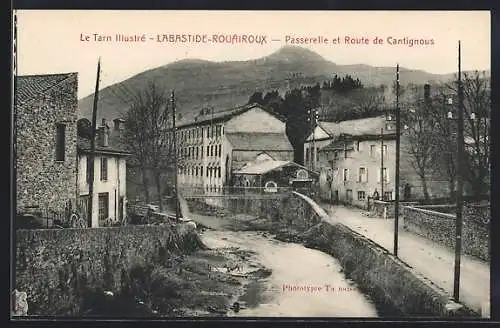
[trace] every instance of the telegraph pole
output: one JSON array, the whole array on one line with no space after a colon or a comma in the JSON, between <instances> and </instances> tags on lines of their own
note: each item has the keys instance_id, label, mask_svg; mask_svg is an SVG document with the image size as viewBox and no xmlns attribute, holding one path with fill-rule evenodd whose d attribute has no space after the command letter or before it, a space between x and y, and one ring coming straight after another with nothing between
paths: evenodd
<instances>
[{"instance_id":1,"label":"telegraph pole","mask_svg":"<svg viewBox=\"0 0 500 328\"><path fill-rule=\"evenodd\" d=\"M381 167L380 171L381 181L381 197L383 201L384 197L383 199L384 192L384 169L383 171L384 165L384 149L383 151L384 145L384 132L382 127L381 130Z\"/></svg>"},{"instance_id":2,"label":"telegraph pole","mask_svg":"<svg viewBox=\"0 0 500 328\"><path fill-rule=\"evenodd\" d=\"M93 201L94 189L94 171L95 169L94 164L95 156L96 140L96 136L97 126L96 128L98 102L99 94L100 70L100 56L98 60L97 72L97 76L95 88L93 108L92 116L91 135L91 150L89 154L89 161L88 165L90 165L89 174L89 192L88 211L87 215L88 225L90 228L92 225Z\"/></svg>"},{"instance_id":3,"label":"telegraph pole","mask_svg":"<svg viewBox=\"0 0 500 328\"><path fill-rule=\"evenodd\" d=\"M461 76L461 44L458 40L458 103L458 119L457 142L457 181L456 204L456 234L455 253L454 288L453 298L458 302L459 300L460 276L461 248L461 242L463 211L463 167L462 162L464 150L464 141L463 102L463 94Z\"/></svg>"},{"instance_id":4,"label":"telegraph pole","mask_svg":"<svg viewBox=\"0 0 500 328\"><path fill-rule=\"evenodd\" d=\"M172 116L172 127L173 135L174 157L174 184L176 204L175 205L175 216L177 221L179 218L179 206L180 206L178 186L178 177L177 179L178 171L178 160L176 130L176 114L175 97L174 90L172 90L171 94Z\"/></svg>"},{"instance_id":5,"label":"telegraph pole","mask_svg":"<svg viewBox=\"0 0 500 328\"><path fill-rule=\"evenodd\" d=\"M398 254L398 240L399 218L399 200L400 166L400 126L401 124L400 119L399 96L399 90L400 86L399 77L399 64L397 64L396 73L396 111L395 115L396 117L396 160L395 167L396 165L395 180L395 204L394 213L395 217L394 226L394 254L397 258Z\"/></svg>"}]
</instances>

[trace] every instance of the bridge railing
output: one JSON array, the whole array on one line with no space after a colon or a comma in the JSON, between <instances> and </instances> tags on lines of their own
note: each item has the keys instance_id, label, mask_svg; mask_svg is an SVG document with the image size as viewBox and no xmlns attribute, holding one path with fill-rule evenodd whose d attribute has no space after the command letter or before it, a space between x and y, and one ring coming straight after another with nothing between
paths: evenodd
<instances>
[{"instance_id":1,"label":"bridge railing","mask_svg":"<svg viewBox=\"0 0 500 328\"><path fill-rule=\"evenodd\" d=\"M250 197L253 195L278 195L287 194L291 192L293 188L287 187L276 187L272 188L260 187L211 187L213 188L205 187L180 187L179 192L185 197L198 197L205 196L203 197L231 196L240 195L243 197L247 196Z\"/></svg>"}]
</instances>

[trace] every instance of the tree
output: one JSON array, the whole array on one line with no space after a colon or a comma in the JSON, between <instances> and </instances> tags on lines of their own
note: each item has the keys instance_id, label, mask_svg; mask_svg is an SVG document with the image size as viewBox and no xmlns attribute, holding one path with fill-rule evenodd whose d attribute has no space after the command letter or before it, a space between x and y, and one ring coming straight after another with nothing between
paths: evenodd
<instances>
[{"instance_id":1,"label":"tree","mask_svg":"<svg viewBox=\"0 0 500 328\"><path fill-rule=\"evenodd\" d=\"M480 72L476 71L471 74L465 72L462 81L464 116L464 121L465 165L464 177L469 183L471 187L473 196L482 196L488 192L490 183L490 143L491 95L491 90L490 79L485 72ZM456 93L458 90L457 81L452 82L447 85L450 91Z\"/></svg>"},{"instance_id":2,"label":"tree","mask_svg":"<svg viewBox=\"0 0 500 328\"><path fill-rule=\"evenodd\" d=\"M457 153L456 142L456 137L454 134L456 131L447 117L447 113L450 108L448 101L450 96L445 85L437 87L437 94L433 99L433 109L429 112L435 124L434 134L436 142L435 145L435 166L438 172L448 180L448 188L450 200L455 197L455 187L457 175L456 157Z\"/></svg>"},{"instance_id":3,"label":"tree","mask_svg":"<svg viewBox=\"0 0 500 328\"><path fill-rule=\"evenodd\" d=\"M409 162L421 180L425 201L430 199L427 181L428 175L432 171L432 166L435 160L436 148L436 140L434 132L436 127L434 118L427 114L432 111L432 103L423 101L417 97L414 101L408 105L409 109L404 112L404 117L407 124L405 150L409 157Z\"/></svg>"},{"instance_id":4,"label":"tree","mask_svg":"<svg viewBox=\"0 0 500 328\"><path fill-rule=\"evenodd\" d=\"M381 114L382 108L381 108L384 103L384 97L383 90L379 88L371 87L369 88L361 88L352 90L349 95L353 102L356 118L360 118L371 117Z\"/></svg>"},{"instance_id":5,"label":"tree","mask_svg":"<svg viewBox=\"0 0 500 328\"><path fill-rule=\"evenodd\" d=\"M248 104L257 103L263 105L264 103L263 95L262 92L258 91L255 91L250 97L248 101Z\"/></svg>"},{"instance_id":6,"label":"tree","mask_svg":"<svg viewBox=\"0 0 500 328\"><path fill-rule=\"evenodd\" d=\"M148 170L152 172L154 177L160 209L162 211L162 185L161 181L162 173L167 169L172 167L174 157L171 126L171 117L168 94L154 82L150 82L144 89L132 95L132 101L129 109L126 114L126 128L124 134L125 140L133 155L134 159L141 169L143 184L145 191L146 202L150 201L148 174Z\"/></svg>"}]
</instances>

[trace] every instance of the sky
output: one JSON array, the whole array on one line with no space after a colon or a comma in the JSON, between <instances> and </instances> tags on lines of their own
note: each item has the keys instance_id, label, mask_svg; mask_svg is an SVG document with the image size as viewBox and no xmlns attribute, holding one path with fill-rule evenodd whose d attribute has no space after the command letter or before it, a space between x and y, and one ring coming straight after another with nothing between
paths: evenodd
<instances>
[{"instance_id":1,"label":"sky","mask_svg":"<svg viewBox=\"0 0 500 328\"><path fill-rule=\"evenodd\" d=\"M18 10L17 21L18 74L22 75L79 72L79 99L94 92L97 61L101 57L101 88L121 81L146 70L162 66L180 59L193 58L217 61L245 60L258 58L271 54L286 45L299 45L314 51L326 59L341 65L354 64L365 64L375 66L393 66L397 63L404 68L424 70L431 73L445 74L457 71L457 43L461 40L462 70L490 70L490 11L271 11L123 11L85 10L75 11L59 10ZM163 35L206 35L206 43L164 42ZM219 37L228 35L247 36L247 43L215 43L213 35ZM145 36L146 42L116 42L116 34ZM329 40L327 44L291 44L292 40L315 37ZM410 47L406 42L393 44L395 39L418 39L423 43ZM346 37L352 40L367 40L368 44L348 44ZM111 37L111 41L98 41L96 35ZM382 39L382 44L373 42L375 38Z\"/></svg>"}]
</instances>

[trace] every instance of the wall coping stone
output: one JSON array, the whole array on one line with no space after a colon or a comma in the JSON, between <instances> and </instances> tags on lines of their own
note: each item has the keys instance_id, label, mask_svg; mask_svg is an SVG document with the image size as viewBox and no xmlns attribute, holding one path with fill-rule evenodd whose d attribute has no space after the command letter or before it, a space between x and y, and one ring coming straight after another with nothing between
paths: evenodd
<instances>
[{"instance_id":1,"label":"wall coping stone","mask_svg":"<svg viewBox=\"0 0 500 328\"><path fill-rule=\"evenodd\" d=\"M456 216L452 214L439 212L421 208L420 207L410 206L403 206L403 209L406 209L412 211L420 212L426 214L438 216L445 219L454 220L456 219Z\"/></svg>"}]
</instances>

